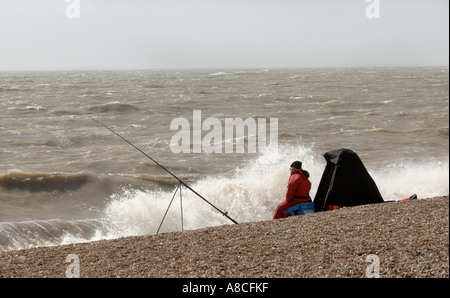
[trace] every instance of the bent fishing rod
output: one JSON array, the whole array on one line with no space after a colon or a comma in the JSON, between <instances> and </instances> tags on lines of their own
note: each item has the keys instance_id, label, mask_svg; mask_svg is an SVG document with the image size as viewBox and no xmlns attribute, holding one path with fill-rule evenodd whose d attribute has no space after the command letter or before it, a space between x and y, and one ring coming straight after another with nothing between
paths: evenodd
<instances>
[{"instance_id":1,"label":"bent fishing rod","mask_svg":"<svg viewBox=\"0 0 450 298\"><path fill-rule=\"evenodd\" d=\"M228 215L228 212L224 212L218 208L193 189L187 184L162 165L139 148L119 134L109 127L105 125L99 121L89 116L88 116L90 119L94 121L100 125L104 127L130 145L142 154L153 162L160 167L174 178L181 184L183 185L211 206L216 210L233 222L234 224L238 224L238 222L236 221Z\"/></svg>"}]
</instances>

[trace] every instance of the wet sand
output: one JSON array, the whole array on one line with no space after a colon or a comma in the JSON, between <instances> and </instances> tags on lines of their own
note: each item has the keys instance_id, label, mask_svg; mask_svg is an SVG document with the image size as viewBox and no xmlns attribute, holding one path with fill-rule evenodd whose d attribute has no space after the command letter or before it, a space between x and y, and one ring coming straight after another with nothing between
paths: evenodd
<instances>
[{"instance_id":1,"label":"wet sand","mask_svg":"<svg viewBox=\"0 0 450 298\"><path fill-rule=\"evenodd\" d=\"M360 206L282 219L213 227L196 230L148 236L132 237L53 247L45 247L0 253L0 277L64 277L79 273L81 278L120 277L183 278L214 277L241 278L316 277L380 277L384 278L399 277L449 277L449 196L417 200ZM76 270L76 260L79 260L79 271Z\"/></svg>"}]
</instances>

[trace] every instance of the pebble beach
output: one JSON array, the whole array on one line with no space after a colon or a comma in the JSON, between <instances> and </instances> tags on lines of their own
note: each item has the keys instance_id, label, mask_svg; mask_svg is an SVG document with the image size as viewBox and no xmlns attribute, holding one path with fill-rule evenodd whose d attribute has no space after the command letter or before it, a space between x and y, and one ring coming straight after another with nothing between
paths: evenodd
<instances>
[{"instance_id":1,"label":"pebble beach","mask_svg":"<svg viewBox=\"0 0 450 298\"><path fill-rule=\"evenodd\" d=\"M0 277L39 278L60 278L69 277L76 257L80 278L280 278L361 278L370 277L393 278L449 278L449 196L433 198L351 207L283 219L226 225L187 231L145 236L141 236L49 247L41 247L23 250L0 252Z\"/></svg>"}]
</instances>

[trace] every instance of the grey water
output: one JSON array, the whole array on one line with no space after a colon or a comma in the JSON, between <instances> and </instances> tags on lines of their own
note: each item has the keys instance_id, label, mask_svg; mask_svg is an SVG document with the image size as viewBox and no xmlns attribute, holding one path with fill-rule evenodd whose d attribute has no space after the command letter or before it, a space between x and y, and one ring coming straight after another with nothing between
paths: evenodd
<instances>
[{"instance_id":1,"label":"grey water","mask_svg":"<svg viewBox=\"0 0 450 298\"><path fill-rule=\"evenodd\" d=\"M449 126L449 102L448 67L410 68L227 69L45 72L2 72L0 78L0 247L4 250L87 241L133 235L154 234L177 185L176 180L125 142L89 118L94 118L113 129L195 188L200 193L241 222L270 219L276 205L284 197L290 161L301 160L311 175L313 197L325 165L322 153L339 148L350 148L358 154L376 182L385 200L399 200L415 193L421 198L448 194ZM213 117L224 123L226 118L278 119L278 151L267 150L254 153L176 153L171 150L171 140L177 131L171 130L170 125L174 118L184 118L193 123L193 110L201 110L202 120ZM229 223L224 217L187 190L183 190L184 227L190 229ZM180 230L179 207L175 202L164 231Z\"/></svg>"}]
</instances>

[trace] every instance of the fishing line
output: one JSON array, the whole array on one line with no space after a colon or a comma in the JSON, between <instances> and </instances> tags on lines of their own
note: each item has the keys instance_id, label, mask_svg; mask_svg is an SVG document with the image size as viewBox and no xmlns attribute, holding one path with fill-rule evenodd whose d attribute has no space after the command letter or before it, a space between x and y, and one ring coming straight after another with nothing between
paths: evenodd
<instances>
[{"instance_id":1,"label":"fishing line","mask_svg":"<svg viewBox=\"0 0 450 298\"><path fill-rule=\"evenodd\" d=\"M174 178L182 185L183 185L195 194L200 198L211 206L216 210L226 217L235 224L239 223L236 221L228 215L228 212L224 212L210 202L197 192L193 189L187 184L175 175L162 165L139 148L119 134L109 127L105 125L99 121L89 116L88 115L89 118L107 129L114 134L126 142L138 151L164 170L168 173Z\"/></svg>"}]
</instances>

